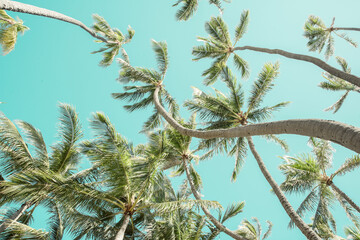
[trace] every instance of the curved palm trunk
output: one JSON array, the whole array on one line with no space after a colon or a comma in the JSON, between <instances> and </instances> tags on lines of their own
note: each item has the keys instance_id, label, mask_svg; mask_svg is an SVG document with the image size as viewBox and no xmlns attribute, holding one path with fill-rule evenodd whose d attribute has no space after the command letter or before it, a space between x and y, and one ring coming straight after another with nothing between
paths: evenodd
<instances>
[{"instance_id":1,"label":"curved palm trunk","mask_svg":"<svg viewBox=\"0 0 360 240\"><path fill-rule=\"evenodd\" d=\"M309 62L319 67L324 70L333 75L349 82L359 87L360 87L360 78L354 75L344 72L333 67L329 65L325 62L320 59L311 56L293 53L278 49L272 49L256 47L248 46L245 46L241 47L237 47L233 49L236 50L248 50L266 53L280 55L288 58Z\"/></svg>"},{"instance_id":2,"label":"curved palm trunk","mask_svg":"<svg viewBox=\"0 0 360 240\"><path fill-rule=\"evenodd\" d=\"M128 226L130 219L130 215L126 214L124 216L123 222L119 231L116 236L114 240L123 240L127 226Z\"/></svg>"},{"instance_id":3,"label":"curved palm trunk","mask_svg":"<svg viewBox=\"0 0 360 240\"><path fill-rule=\"evenodd\" d=\"M51 18L70 23L76 25L80 27L86 31L92 36L104 42L108 42L107 40L102 37L98 35L91 29L81 22L80 21L65 15L54 11L38 7L31 5L18 2L14 1L4 0L0 0L0 9L16 12L26 13L29 14L41 16Z\"/></svg>"},{"instance_id":4,"label":"curved palm trunk","mask_svg":"<svg viewBox=\"0 0 360 240\"><path fill-rule=\"evenodd\" d=\"M336 31L337 30L343 30L356 31L360 31L360 28L345 27L334 27L336 28L331 28Z\"/></svg>"},{"instance_id":5,"label":"curved palm trunk","mask_svg":"<svg viewBox=\"0 0 360 240\"><path fill-rule=\"evenodd\" d=\"M262 159L256 150L253 142L251 137L247 137L248 143L252 153L256 160L262 173L272 188L274 192L278 198L281 204L288 215L295 224L306 237L307 239L312 240L321 240L321 238L314 232L312 228L307 225L296 212L288 201L283 193L280 188L270 174L265 165Z\"/></svg>"},{"instance_id":6,"label":"curved palm trunk","mask_svg":"<svg viewBox=\"0 0 360 240\"><path fill-rule=\"evenodd\" d=\"M206 207L202 206L201 207L202 209L205 214L216 227L221 231L225 233L235 239L240 240L245 240L244 238L238 235L229 229L227 228L214 217L212 215L209 210ZM189 182L192 192L194 196L197 200L201 200L201 198L194 186L186 160L184 158L183 163L187 178Z\"/></svg>"},{"instance_id":7,"label":"curved palm trunk","mask_svg":"<svg viewBox=\"0 0 360 240\"><path fill-rule=\"evenodd\" d=\"M334 142L358 153L360 153L360 129L346 124L329 120L311 119L302 119L288 120L264 123L254 124L227 129L205 130L196 130L187 128L181 125L164 109L159 100L158 94L159 92L159 88L157 88L154 93L153 99L155 106L158 111L172 127L184 135L204 139L208 139L222 137L222 138L245 137L258 135L275 134L292 134L306 136L313 136Z\"/></svg>"},{"instance_id":8,"label":"curved palm trunk","mask_svg":"<svg viewBox=\"0 0 360 240\"><path fill-rule=\"evenodd\" d=\"M339 189L335 184L331 183L331 185L330 185L332 189L336 192L343 198L355 209L356 209L356 211L360 213L360 208L357 204L352 201L352 199Z\"/></svg>"},{"instance_id":9,"label":"curved palm trunk","mask_svg":"<svg viewBox=\"0 0 360 240\"><path fill-rule=\"evenodd\" d=\"M14 213L14 214L10 216L9 220L16 221L18 220L27 209L31 207L32 204L29 202L25 202L20 208L19 210ZM10 222L5 220L0 226L0 233L1 233L8 228L7 227L12 223Z\"/></svg>"}]
</instances>

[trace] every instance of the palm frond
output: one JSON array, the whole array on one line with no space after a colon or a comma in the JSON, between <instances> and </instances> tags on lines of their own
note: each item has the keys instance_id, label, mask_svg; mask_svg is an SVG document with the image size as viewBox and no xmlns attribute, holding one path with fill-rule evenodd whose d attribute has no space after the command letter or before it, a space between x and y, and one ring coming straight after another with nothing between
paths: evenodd
<instances>
[{"instance_id":1,"label":"palm frond","mask_svg":"<svg viewBox=\"0 0 360 240\"><path fill-rule=\"evenodd\" d=\"M341 175L343 175L349 172L354 170L360 166L360 159L359 155L356 155L350 158L346 159L345 163L343 165L342 164L338 170L336 170L332 176Z\"/></svg>"},{"instance_id":2,"label":"palm frond","mask_svg":"<svg viewBox=\"0 0 360 240\"><path fill-rule=\"evenodd\" d=\"M67 104L60 103L59 107L60 109L60 122L58 135L61 141L57 143L52 147L53 152L51 158L50 165L50 169L55 172L61 173L62 172L66 172L73 169L80 160L80 156L77 147L77 141L83 136L80 123L75 108Z\"/></svg>"},{"instance_id":3,"label":"palm frond","mask_svg":"<svg viewBox=\"0 0 360 240\"><path fill-rule=\"evenodd\" d=\"M249 67L247 62L239 56L238 55L234 53L234 57L233 58L235 65L235 67L239 70L240 70L242 78L244 79L248 78L249 74Z\"/></svg>"},{"instance_id":4,"label":"palm frond","mask_svg":"<svg viewBox=\"0 0 360 240\"><path fill-rule=\"evenodd\" d=\"M186 21L187 20L196 12L198 5L198 0L179 0L178 2L173 5L174 6L176 6L180 4L181 3L183 4L176 14L176 19L178 20L182 20Z\"/></svg>"},{"instance_id":5,"label":"palm frond","mask_svg":"<svg viewBox=\"0 0 360 240\"><path fill-rule=\"evenodd\" d=\"M37 163L30 153L29 149L27 145L20 134L15 126L7 117L0 113L0 148L1 150L0 155L2 160L0 164L2 168L2 174L6 175L26 169L31 168L37 168Z\"/></svg>"},{"instance_id":6,"label":"palm frond","mask_svg":"<svg viewBox=\"0 0 360 240\"><path fill-rule=\"evenodd\" d=\"M237 26L235 30L235 34L234 45L238 42L238 40L242 38L245 33L246 33L249 22L249 10L244 10L241 15L240 18L240 22L238 26Z\"/></svg>"},{"instance_id":7,"label":"palm frond","mask_svg":"<svg viewBox=\"0 0 360 240\"><path fill-rule=\"evenodd\" d=\"M167 46L166 42L158 42L154 40L152 40L152 46L154 51L156 55L156 59L158 64L159 69L163 76L164 76L168 67L168 61L169 63L168 56Z\"/></svg>"},{"instance_id":8,"label":"palm frond","mask_svg":"<svg viewBox=\"0 0 360 240\"><path fill-rule=\"evenodd\" d=\"M331 146L330 141L328 141L324 140L315 138L311 136L308 142L309 146L312 147L312 151L316 157L316 159L318 163L320 168L324 170L330 168L332 164L333 152L336 150Z\"/></svg>"},{"instance_id":9,"label":"palm frond","mask_svg":"<svg viewBox=\"0 0 360 240\"><path fill-rule=\"evenodd\" d=\"M229 219L237 215L242 212L245 205L245 202L236 202L238 203L233 203L229 206L228 206L221 219L221 223L223 223Z\"/></svg>"},{"instance_id":10,"label":"palm frond","mask_svg":"<svg viewBox=\"0 0 360 240\"><path fill-rule=\"evenodd\" d=\"M271 90L274 84L273 83L274 79L278 76L279 72L279 63L272 64L270 63L266 63L263 68L259 74L258 78L254 83L251 91L251 95L248 102L248 112L258 107L262 101L266 93L270 90Z\"/></svg>"},{"instance_id":11,"label":"palm frond","mask_svg":"<svg viewBox=\"0 0 360 240\"><path fill-rule=\"evenodd\" d=\"M0 10L0 44L2 47L2 51L3 55L5 55L9 53L14 49L17 39L18 33L22 34L27 30L29 30L29 28L22 24L24 23L19 19L16 21L7 14L4 10Z\"/></svg>"}]
</instances>

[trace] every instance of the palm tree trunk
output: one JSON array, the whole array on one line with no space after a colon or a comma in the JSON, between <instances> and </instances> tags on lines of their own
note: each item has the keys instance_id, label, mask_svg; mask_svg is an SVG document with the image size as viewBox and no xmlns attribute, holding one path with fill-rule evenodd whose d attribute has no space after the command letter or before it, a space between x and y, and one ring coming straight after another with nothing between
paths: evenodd
<instances>
[{"instance_id":1,"label":"palm tree trunk","mask_svg":"<svg viewBox=\"0 0 360 240\"><path fill-rule=\"evenodd\" d=\"M336 27L331 29L336 31L337 30L341 30L356 31L360 31L360 28L345 27Z\"/></svg>"},{"instance_id":2,"label":"palm tree trunk","mask_svg":"<svg viewBox=\"0 0 360 240\"><path fill-rule=\"evenodd\" d=\"M119 231L116 236L114 240L123 240L127 226L128 226L130 219L130 215L126 214L124 216L123 222Z\"/></svg>"},{"instance_id":3,"label":"palm tree trunk","mask_svg":"<svg viewBox=\"0 0 360 240\"><path fill-rule=\"evenodd\" d=\"M333 183L330 184L332 185L330 185L332 189L336 192L344 199L355 209L356 209L356 211L360 213L360 208L357 204L352 201L352 199L343 192Z\"/></svg>"},{"instance_id":4,"label":"palm tree trunk","mask_svg":"<svg viewBox=\"0 0 360 240\"><path fill-rule=\"evenodd\" d=\"M41 16L51 18L70 23L76 25L80 27L86 31L92 36L104 42L108 42L106 39L100 36L94 32L94 31L78 20L57 12L42 8L31 5L18 2L14 1L4 0L0 0L0 9L16 12L26 13L29 14Z\"/></svg>"},{"instance_id":5,"label":"palm tree trunk","mask_svg":"<svg viewBox=\"0 0 360 240\"><path fill-rule=\"evenodd\" d=\"M262 173L272 188L274 192L278 198L281 204L288 215L295 224L306 237L307 239L312 240L321 240L321 238L314 232L312 228L307 225L296 212L286 198L284 194L281 190L280 188L270 174L265 165L262 159L256 150L253 142L251 137L247 137L248 143L252 153L256 160Z\"/></svg>"},{"instance_id":6,"label":"palm tree trunk","mask_svg":"<svg viewBox=\"0 0 360 240\"><path fill-rule=\"evenodd\" d=\"M187 128L179 124L164 108L161 104L158 97L159 87L154 92L153 99L155 106L158 111L172 127L184 135L204 139L208 139L221 137L223 138L244 137L271 134L292 134L306 136L313 136L334 142L358 153L360 153L360 129L346 124L329 120L313 119L297 119L272 122L247 125L228 129L204 130L196 130Z\"/></svg>"},{"instance_id":7,"label":"palm tree trunk","mask_svg":"<svg viewBox=\"0 0 360 240\"><path fill-rule=\"evenodd\" d=\"M208 209L206 207L202 206L201 207L202 209L205 214L216 227L221 231L225 233L231 237L238 240L244 240L246 239L238 235L229 229L227 228L214 217L212 215ZM183 163L186 174L188 180L193 194L196 200L201 200L201 198L195 187L190 174L189 168L188 168L186 160L184 158Z\"/></svg>"},{"instance_id":8,"label":"palm tree trunk","mask_svg":"<svg viewBox=\"0 0 360 240\"><path fill-rule=\"evenodd\" d=\"M32 204L29 202L25 202L20 208L19 210L14 213L14 214L10 216L9 220L16 221L17 221L28 208L31 207ZM1 233L5 230L6 230L9 225L11 225L11 222L6 220L4 220L2 224L0 226L0 233Z\"/></svg>"},{"instance_id":9,"label":"palm tree trunk","mask_svg":"<svg viewBox=\"0 0 360 240\"><path fill-rule=\"evenodd\" d=\"M360 87L360 78L354 75L344 72L333 67L329 65L325 62L320 59L311 56L293 53L278 49L272 49L256 47L248 46L245 46L241 47L237 47L233 49L236 50L248 50L266 53L280 55L288 58L309 62L317 66L331 74L342 79L351 83L359 87Z\"/></svg>"}]
</instances>

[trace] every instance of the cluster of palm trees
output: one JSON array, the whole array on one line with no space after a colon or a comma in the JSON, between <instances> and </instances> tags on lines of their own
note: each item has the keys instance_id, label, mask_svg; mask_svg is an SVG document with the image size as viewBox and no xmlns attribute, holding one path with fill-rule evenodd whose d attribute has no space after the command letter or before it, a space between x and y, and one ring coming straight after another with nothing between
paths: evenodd
<instances>
[{"instance_id":1,"label":"cluster of palm trees","mask_svg":"<svg viewBox=\"0 0 360 240\"><path fill-rule=\"evenodd\" d=\"M203 74L205 86L221 80L230 92L224 93L216 89L212 95L195 88L193 98L184 104L193 114L188 122L180 118L178 105L164 86L169 60L166 43L153 40L152 46L156 56L158 70L132 66L128 56L122 46L130 41L135 33L130 27L127 35L109 25L101 16L94 15L95 24L90 29L79 21L59 13L12 1L0 0L0 43L5 54L14 49L17 35L28 29L20 20L14 20L3 9L28 13L53 18L79 26L106 46L92 53L103 52L102 66L109 66L121 51L122 58L118 60L121 66L119 82L125 84L123 93L113 93L113 98L130 102L124 107L130 112L152 106L154 112L144 124L143 131L150 138L147 144L134 146L116 131L115 127L103 113L95 113L90 122L95 137L91 140L81 141L82 129L75 109L67 104L60 104L60 115L59 141L53 145L49 151L40 131L27 122L17 121L16 125L2 114L0 118L0 205L4 207L0 225L0 237L4 239L62 239L67 231L75 239L214 239L222 232L235 239L266 239L271 233L272 223L268 221L268 230L263 234L258 218L254 218L255 225L244 219L237 230L230 230L224 225L226 221L242 212L245 203L239 202L230 205L224 212L216 201L203 200L200 193L202 188L201 178L192 164L223 152L236 159L230 179L235 181L243 164L249 148L268 183L291 220L289 226L297 226L308 239L341 239L336 233L336 222L330 209L335 201L339 202L354 225L344 231L353 239L360 239L359 220L360 207L334 184L334 178L356 169L360 164L360 157L356 155L346 160L340 168L330 175L326 172L331 168L332 154L331 140L360 153L360 136L357 128L340 123L322 120L291 120L268 123L260 123L270 119L274 112L286 106L289 102L282 102L272 106L262 106L266 93L270 91L279 72L279 64L266 63L253 83L247 102L241 85L226 63L231 56L243 79L249 76L248 63L236 53L247 50L279 55L292 59L309 62L325 70L324 76L327 81L320 84L323 89L345 91L344 95L328 109L337 113L350 91L359 92L360 78L352 74L345 60L337 56L342 71L317 58L276 49L237 45L246 32L249 20L249 11L243 11L232 42L226 23L219 17L213 17L204 25L209 37L198 37L204 44L193 48L194 61L210 57L215 60ZM285 133L310 136L309 143L314 153L294 157L284 156L285 163L279 166L286 180L279 186L270 174L255 147L252 136L260 135L279 144L287 152L288 147L285 141L275 135ZM340 30L360 30L356 28L334 28L334 21L328 29L318 17L310 16L304 27L310 51L321 51L325 48L325 55L328 59L334 52L332 32L355 46L355 42L345 35L336 32ZM47 208L50 214L49 231L37 230L29 226L34 212L38 207ZM182 5L176 15L178 20L187 20L194 14L198 6L198 0L180 0L173 6ZM295 212L284 193L311 191ZM185 174L187 180L176 192L163 170L172 168L174 176ZM312 223L304 223L305 212L314 212ZM83 170L79 164L84 157L89 160L91 166ZM196 129L196 114L204 121L201 129ZM192 136L202 139L193 150ZM220 0L209 0L222 11ZM219 213L217 218L213 216L215 209Z\"/></svg>"}]
</instances>

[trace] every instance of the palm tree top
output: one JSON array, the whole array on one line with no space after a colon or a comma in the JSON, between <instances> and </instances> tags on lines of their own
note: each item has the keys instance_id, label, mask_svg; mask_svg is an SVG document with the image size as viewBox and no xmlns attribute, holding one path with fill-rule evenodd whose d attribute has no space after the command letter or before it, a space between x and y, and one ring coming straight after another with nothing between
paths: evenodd
<instances>
[{"instance_id":1,"label":"palm tree top","mask_svg":"<svg viewBox=\"0 0 360 240\"><path fill-rule=\"evenodd\" d=\"M331 226L336 232L336 225L330 209L334 202L338 201L352 221L357 221L357 217L354 213L353 205L347 198L334 184L333 180L336 176L344 174L355 169L360 166L360 160L359 156L355 156L348 159L335 171L329 176L328 171L332 166L332 159L334 150L329 143L331 142L311 137L309 141L309 145L312 149L312 154L304 154L294 157L287 156L283 157L285 163L279 166L286 178L284 182L280 186L283 191L290 193L296 193L310 191L298 208L297 213L302 217L306 211L315 212L315 216L313 222L313 228L318 228L319 232L324 226L321 225ZM292 222L289 226L293 226Z\"/></svg>"},{"instance_id":2,"label":"palm tree top","mask_svg":"<svg viewBox=\"0 0 360 240\"><path fill-rule=\"evenodd\" d=\"M221 17L212 17L205 25L205 30L210 35L206 38L202 37L198 37L198 41L204 42L204 45L194 47L192 52L195 57L196 58L192 59L196 61L205 58L210 58L215 59L210 68L209 68L203 72L203 76L207 77L203 80L206 85L210 85L216 81L221 74L221 70L225 65L231 54L233 54L233 58L236 68L240 70L243 78L247 78L249 74L249 68L247 62L234 52L234 48L237 43L243 36L246 33L249 20L249 11L245 10L241 15L239 23L235 30L235 35L234 40L232 43L228 28L226 24Z\"/></svg>"}]
</instances>

